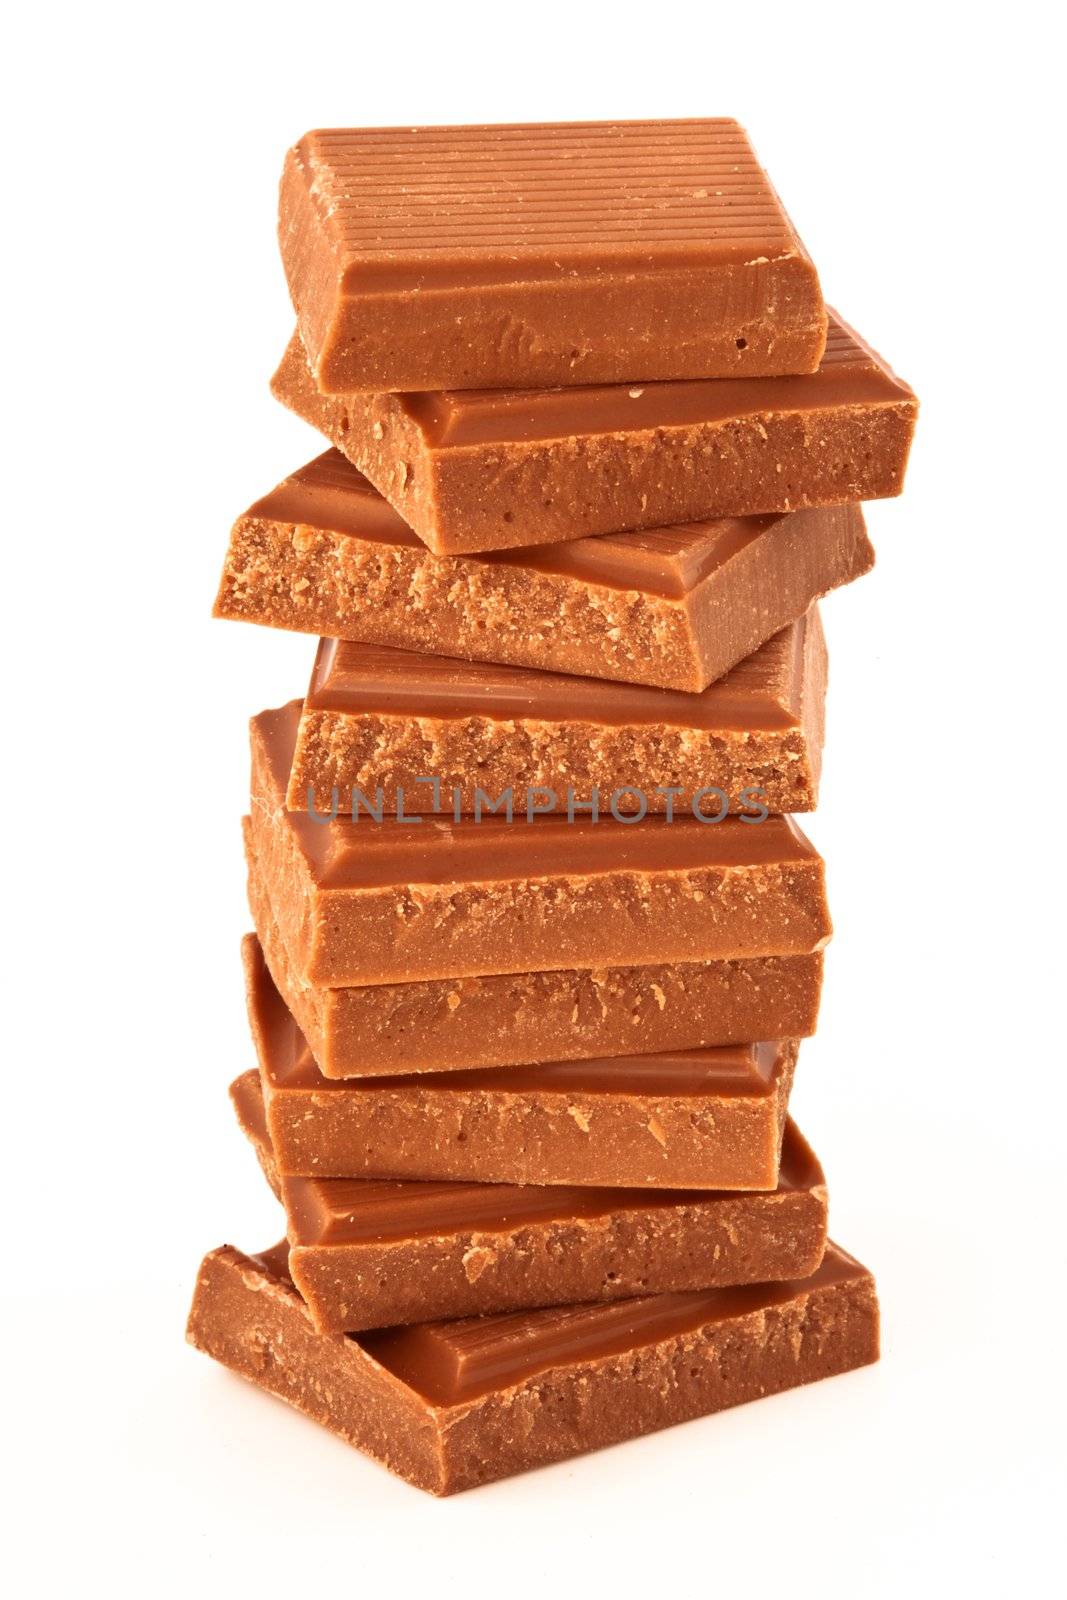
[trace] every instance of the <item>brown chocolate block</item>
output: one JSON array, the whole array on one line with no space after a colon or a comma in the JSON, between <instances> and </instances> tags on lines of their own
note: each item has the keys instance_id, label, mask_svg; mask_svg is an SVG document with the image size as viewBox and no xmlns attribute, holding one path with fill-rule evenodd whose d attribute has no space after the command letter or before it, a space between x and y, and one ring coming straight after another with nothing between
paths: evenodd
<instances>
[{"instance_id":1,"label":"brown chocolate block","mask_svg":"<svg viewBox=\"0 0 1067 1600\"><path fill-rule=\"evenodd\" d=\"M822 627L815 608L710 687L696 695L417 654L374 645L321 640L302 714L286 800L290 811L350 809L353 789L381 798L388 812L427 813L472 814L481 795L536 789L560 811L595 804L599 814L680 813L696 804L704 814L807 811L815 809L822 750L827 662Z\"/></svg>"},{"instance_id":2,"label":"brown chocolate block","mask_svg":"<svg viewBox=\"0 0 1067 1600\"><path fill-rule=\"evenodd\" d=\"M813 371L824 345L826 318L815 270L739 124L718 118L669 121L325 130L308 133L287 156L280 196L279 240L289 286L319 386L326 391L506 387Z\"/></svg>"},{"instance_id":3,"label":"brown chocolate block","mask_svg":"<svg viewBox=\"0 0 1067 1600\"><path fill-rule=\"evenodd\" d=\"M494 973L807 953L823 946L831 934L821 859L790 817L758 821L652 817L630 823L519 814L510 823L502 813L456 823L435 817L404 822L365 815L328 822L285 809L301 702L252 718L252 838L289 958L301 979L330 986L375 984Z\"/></svg>"},{"instance_id":4,"label":"brown chocolate block","mask_svg":"<svg viewBox=\"0 0 1067 1600\"><path fill-rule=\"evenodd\" d=\"M832 318L826 350L818 371L808 376L554 390L322 395L315 388L298 335L294 337L272 382L274 395L325 434L373 483L436 555L539 545L628 529L654 529L698 520L772 513L893 496L900 493L918 408L913 391L849 327Z\"/></svg>"},{"instance_id":5,"label":"brown chocolate block","mask_svg":"<svg viewBox=\"0 0 1067 1600\"><path fill-rule=\"evenodd\" d=\"M266 1181L277 1199L281 1202L282 1194L281 1186L282 1180L267 1121L260 1073L253 1069L244 1073L230 1084L229 1094L240 1127L251 1144Z\"/></svg>"},{"instance_id":6,"label":"brown chocolate block","mask_svg":"<svg viewBox=\"0 0 1067 1600\"><path fill-rule=\"evenodd\" d=\"M339 1082L324 1077L270 976L256 937L248 934L242 946L249 1015L260 1071L246 1073L230 1089L243 1122L267 1125L275 1163L284 1175L674 1188L771 1189L777 1183L781 1143L798 1048L795 1040L626 1057Z\"/></svg>"},{"instance_id":7,"label":"brown chocolate block","mask_svg":"<svg viewBox=\"0 0 1067 1600\"><path fill-rule=\"evenodd\" d=\"M594 537L491 554L435 558L390 505L340 453L331 449L303 467L245 512L234 524L214 611L221 617L476 661L488 661L694 692L702 691L829 591L866 573L875 560L858 505L848 505Z\"/></svg>"},{"instance_id":8,"label":"brown chocolate block","mask_svg":"<svg viewBox=\"0 0 1067 1600\"><path fill-rule=\"evenodd\" d=\"M823 971L822 951L800 956L505 974L358 987L326 988L301 981L291 965L264 884L246 818L245 831L250 909L271 975L299 1025L322 1073L329 1078L354 1078L525 1064L538 1059L575 1060L737 1043L760 1037L802 1038L815 1032Z\"/></svg>"},{"instance_id":9,"label":"brown chocolate block","mask_svg":"<svg viewBox=\"0 0 1067 1600\"><path fill-rule=\"evenodd\" d=\"M235 1108L286 1211L291 1273L320 1331L354 1331L426 1320L621 1298L637 1294L804 1277L817 1267L825 1245L827 1204L822 1168L793 1123L787 1126L780 1175L770 1193L467 1183L383 1181L341 1178L271 1177L271 1154L262 1100L241 1079Z\"/></svg>"},{"instance_id":10,"label":"brown chocolate block","mask_svg":"<svg viewBox=\"0 0 1067 1600\"><path fill-rule=\"evenodd\" d=\"M193 1345L316 1420L417 1486L442 1496L872 1363L879 1354L879 1321L874 1279L866 1269L831 1243L817 1271L805 1280L645 1297L613 1304L558 1308L360 1334L318 1334L288 1274L285 1246L252 1258L226 1245L206 1256L199 1273L186 1336Z\"/></svg>"}]
</instances>

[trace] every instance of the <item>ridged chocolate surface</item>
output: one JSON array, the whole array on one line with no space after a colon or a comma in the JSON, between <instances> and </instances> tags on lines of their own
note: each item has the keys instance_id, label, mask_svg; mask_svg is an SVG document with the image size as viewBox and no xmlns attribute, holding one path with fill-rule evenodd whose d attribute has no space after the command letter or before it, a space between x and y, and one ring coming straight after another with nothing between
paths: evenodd
<instances>
[{"instance_id":1,"label":"ridged chocolate surface","mask_svg":"<svg viewBox=\"0 0 1067 1600\"><path fill-rule=\"evenodd\" d=\"M742 129L730 118L642 122L321 130L308 134L297 147L316 203L351 265L353 286L388 290L412 281L433 285L491 282L537 269L547 278L558 277L594 253L596 267L737 263L796 251L797 238Z\"/></svg>"}]
</instances>

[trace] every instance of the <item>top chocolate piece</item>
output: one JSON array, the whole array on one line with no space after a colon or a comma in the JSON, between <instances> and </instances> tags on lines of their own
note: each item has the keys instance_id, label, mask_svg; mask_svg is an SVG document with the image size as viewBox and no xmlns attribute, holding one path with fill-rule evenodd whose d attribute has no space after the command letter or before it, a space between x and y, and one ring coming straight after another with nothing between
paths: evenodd
<instances>
[{"instance_id":1,"label":"top chocolate piece","mask_svg":"<svg viewBox=\"0 0 1067 1600\"><path fill-rule=\"evenodd\" d=\"M815 270L740 126L730 118L642 122L324 130L309 133L288 153L280 191L279 240L288 283L317 384L323 392L518 387L804 373L816 369L826 336L826 315Z\"/></svg>"}]
</instances>

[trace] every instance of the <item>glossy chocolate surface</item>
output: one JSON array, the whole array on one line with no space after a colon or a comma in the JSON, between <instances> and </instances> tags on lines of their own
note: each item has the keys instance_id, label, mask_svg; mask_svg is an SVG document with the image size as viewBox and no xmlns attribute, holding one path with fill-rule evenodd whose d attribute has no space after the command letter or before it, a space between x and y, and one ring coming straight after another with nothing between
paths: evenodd
<instances>
[{"instance_id":1,"label":"glossy chocolate surface","mask_svg":"<svg viewBox=\"0 0 1067 1600\"><path fill-rule=\"evenodd\" d=\"M403 396L403 406L432 450L447 450L508 443L538 443L600 434L635 433L727 421L733 417L897 403L914 398L912 392L857 333L832 312L825 352L818 370L808 375L589 386L539 390L470 390L415 393Z\"/></svg>"},{"instance_id":2,"label":"glossy chocolate surface","mask_svg":"<svg viewBox=\"0 0 1067 1600\"><path fill-rule=\"evenodd\" d=\"M701 694L692 694L486 663L473 663L370 644L321 639L305 704L308 708L357 716L364 714L454 719L574 721L602 726L674 726L705 730L774 731L800 726L799 709L807 618L784 630Z\"/></svg>"},{"instance_id":3,"label":"glossy chocolate surface","mask_svg":"<svg viewBox=\"0 0 1067 1600\"><path fill-rule=\"evenodd\" d=\"M782 1305L799 1296L869 1275L864 1267L831 1243L819 1268L810 1278L798 1281L656 1295L615 1303L566 1307L425 1324L359 1335L359 1342L384 1367L435 1405L454 1405L520 1383L557 1366L596 1361L718 1322Z\"/></svg>"},{"instance_id":4,"label":"glossy chocolate surface","mask_svg":"<svg viewBox=\"0 0 1067 1600\"><path fill-rule=\"evenodd\" d=\"M479 1233L508 1232L521 1225L605 1216L624 1209L643 1210L705 1204L726 1192L703 1190L668 1190L415 1181L380 1181L361 1179L284 1177L281 1182L293 1245L324 1246L419 1239L470 1229ZM788 1121L783 1145L778 1192L807 1189L823 1182L822 1168L796 1126Z\"/></svg>"}]
</instances>

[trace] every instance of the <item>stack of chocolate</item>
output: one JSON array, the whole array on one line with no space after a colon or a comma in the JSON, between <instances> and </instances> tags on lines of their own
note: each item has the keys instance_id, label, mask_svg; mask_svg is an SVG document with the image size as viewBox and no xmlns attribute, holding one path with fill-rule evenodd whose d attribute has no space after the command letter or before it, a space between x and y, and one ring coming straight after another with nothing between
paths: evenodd
<instances>
[{"instance_id":1,"label":"stack of chocolate","mask_svg":"<svg viewBox=\"0 0 1067 1600\"><path fill-rule=\"evenodd\" d=\"M287 1243L253 1256L225 1246L204 1260L190 1321L191 1341L429 1491L448 1493L867 1363L877 1357L877 1303L871 1274L828 1240L824 1173L787 1111L800 1040L814 1032L829 925L822 861L789 814L816 806L827 658L815 600L873 564L858 502L900 492L916 411L915 395L823 301L815 270L739 126L716 121L314 132L290 151L282 181L280 242L298 323L273 390L334 446L253 505L233 527L216 614L322 636L306 698L252 719L252 803L244 831L253 922L243 953L257 1063L231 1089L239 1118L287 1215Z\"/></svg>"}]
</instances>

